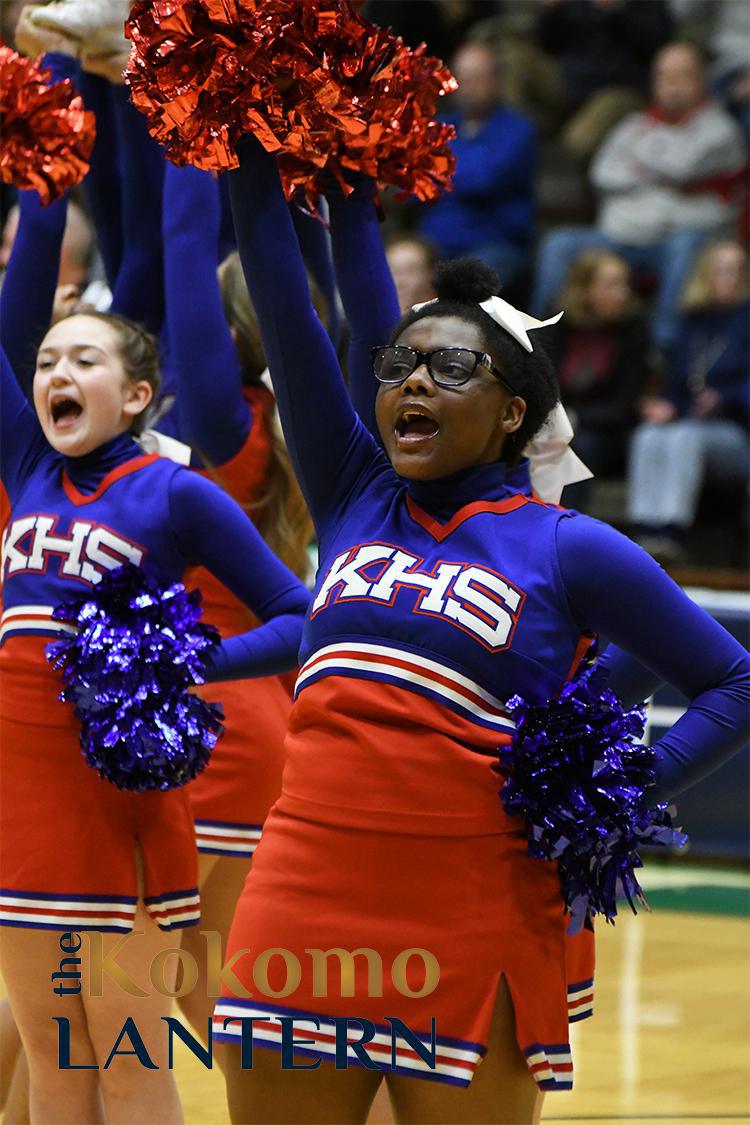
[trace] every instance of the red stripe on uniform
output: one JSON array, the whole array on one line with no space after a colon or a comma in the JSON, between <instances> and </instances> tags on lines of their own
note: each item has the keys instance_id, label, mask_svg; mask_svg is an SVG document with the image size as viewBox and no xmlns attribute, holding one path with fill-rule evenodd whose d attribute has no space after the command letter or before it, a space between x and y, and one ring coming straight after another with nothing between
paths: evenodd
<instances>
[{"instance_id":1,"label":"red stripe on uniform","mask_svg":"<svg viewBox=\"0 0 750 1125\"><path fill-rule=\"evenodd\" d=\"M416 671L424 678L431 679L461 695L486 711L501 717L508 718L507 713L481 697L462 684L430 668L426 668L418 662L417 657L412 664L405 659L384 655L380 653L368 653L353 649L320 654L312 658L302 669L303 673L311 669L321 660L353 659L392 666L411 672Z\"/></svg>"},{"instance_id":2,"label":"red stripe on uniform","mask_svg":"<svg viewBox=\"0 0 750 1125\"><path fill-rule=\"evenodd\" d=\"M0 910L26 915L50 915L62 918L92 916L114 918L133 921L134 914L122 911L109 909L105 906L101 908L87 907L79 909L66 909L53 906L47 907L7 905L0 903Z\"/></svg>"}]
</instances>

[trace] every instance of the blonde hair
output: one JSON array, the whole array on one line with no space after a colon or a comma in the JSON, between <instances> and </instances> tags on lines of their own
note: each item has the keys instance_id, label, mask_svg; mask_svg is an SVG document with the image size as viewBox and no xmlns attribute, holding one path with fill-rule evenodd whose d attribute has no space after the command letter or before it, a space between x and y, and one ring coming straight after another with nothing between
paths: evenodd
<instances>
[{"instance_id":1,"label":"blonde hair","mask_svg":"<svg viewBox=\"0 0 750 1125\"><path fill-rule=\"evenodd\" d=\"M613 260L621 264L626 264L619 256L609 249L592 247L584 251L577 256L570 267L558 299L559 306L565 310L565 319L570 323L577 325L594 323L596 319L588 304L588 291L602 263L607 260ZM639 310L639 302L632 292L623 312L621 320L632 319Z\"/></svg>"},{"instance_id":2,"label":"blonde hair","mask_svg":"<svg viewBox=\"0 0 750 1125\"><path fill-rule=\"evenodd\" d=\"M274 552L299 578L306 579L309 569L307 547L313 536L313 525L293 470L275 406L267 417L271 447L271 459L262 495L246 507L262 536ZM238 253L234 251L220 264L218 275L225 317L234 337L245 384L249 386L261 385L266 363L262 347L258 320L247 289Z\"/></svg>"},{"instance_id":3,"label":"blonde hair","mask_svg":"<svg viewBox=\"0 0 750 1125\"><path fill-rule=\"evenodd\" d=\"M748 279L747 253L740 243L732 239L720 239L712 242L701 251L683 291L680 306L684 312L695 312L714 305L714 298L711 291L710 279L714 257L717 251L726 247L738 248L743 252L745 259L745 284L737 300L746 300L750 291Z\"/></svg>"}]
</instances>

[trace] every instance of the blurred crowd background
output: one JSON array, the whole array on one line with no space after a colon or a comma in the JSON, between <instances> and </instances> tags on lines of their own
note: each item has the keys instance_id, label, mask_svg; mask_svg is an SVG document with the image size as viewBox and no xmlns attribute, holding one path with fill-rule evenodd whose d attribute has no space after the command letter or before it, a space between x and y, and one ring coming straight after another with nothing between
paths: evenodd
<instances>
[{"instance_id":1,"label":"blurred crowd background","mask_svg":"<svg viewBox=\"0 0 750 1125\"><path fill-rule=\"evenodd\" d=\"M750 413L748 283L750 83L750 2L746 0L366 0L362 14L449 62L460 86L443 104L445 118L457 127L455 188L431 206L384 195L384 234L402 308L430 298L436 261L466 256L483 258L500 274L506 299L540 317L564 308L566 316L543 337L558 367L562 398L576 429L574 447L595 473L595 480L567 489L562 502L615 523L673 570L711 571L717 584L737 585L748 560L748 426ZM59 312L86 290L95 304L103 282L93 228L79 195L69 213L59 280ZM3 190L1 268L5 268L16 224L12 191ZM11 43L21 3L7 0L1 5L4 41Z\"/></svg>"}]
</instances>

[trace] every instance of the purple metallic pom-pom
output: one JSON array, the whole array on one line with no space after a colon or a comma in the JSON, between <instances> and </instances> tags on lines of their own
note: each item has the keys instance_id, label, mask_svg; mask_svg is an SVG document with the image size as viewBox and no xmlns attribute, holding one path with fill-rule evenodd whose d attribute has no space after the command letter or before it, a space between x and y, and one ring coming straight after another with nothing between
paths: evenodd
<instances>
[{"instance_id":1,"label":"purple metallic pom-pom","mask_svg":"<svg viewBox=\"0 0 750 1125\"><path fill-rule=\"evenodd\" d=\"M572 915L569 932L578 933L588 915L603 914L610 923L617 915L617 899L625 896L635 914L637 902L648 906L634 871L643 865L637 850L640 844L682 846L688 838L672 826L671 811L665 804L651 805L647 792L655 784L655 751L641 742L646 722L642 708L626 712L615 694L605 688L607 671L597 668L586 677L566 684L556 698L535 706L515 695L506 705L517 726L510 747L500 747L500 761L494 768L508 777L499 794L507 812L525 817L529 855L558 862L564 903Z\"/></svg>"},{"instance_id":2,"label":"purple metallic pom-pom","mask_svg":"<svg viewBox=\"0 0 750 1125\"><path fill-rule=\"evenodd\" d=\"M207 764L212 750L223 731L221 706L206 702L187 689L204 682L205 652L220 641L217 630L200 622L200 593L187 593L182 583L162 588L137 567L129 563L105 575L92 592L56 607L53 617L76 630L47 646L47 660L62 672L65 687L59 699L73 703L81 725L80 743L87 763L120 789L139 791L176 788L193 779Z\"/></svg>"}]
</instances>

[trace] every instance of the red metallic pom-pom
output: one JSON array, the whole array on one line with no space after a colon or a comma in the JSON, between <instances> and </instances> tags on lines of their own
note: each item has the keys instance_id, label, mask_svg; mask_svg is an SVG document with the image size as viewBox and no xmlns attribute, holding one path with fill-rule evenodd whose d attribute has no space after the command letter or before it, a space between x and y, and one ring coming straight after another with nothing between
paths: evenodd
<instances>
[{"instance_id":1,"label":"red metallic pom-pom","mask_svg":"<svg viewBox=\"0 0 750 1125\"><path fill-rule=\"evenodd\" d=\"M36 189L45 205L82 180L89 168L89 159L94 143L96 126L94 113L87 111L69 79L50 85L51 73L5 46L0 45L0 114L3 124L0 146L0 179L21 189Z\"/></svg>"},{"instance_id":2,"label":"red metallic pom-pom","mask_svg":"<svg viewBox=\"0 0 750 1125\"><path fill-rule=\"evenodd\" d=\"M429 200L449 185L455 162L449 147L453 129L433 119L438 96L457 87L449 71L422 46L414 50L389 31L364 20L348 0L140 0L132 10L127 31L134 45L126 74L134 103L147 115L151 132L166 148L172 161L218 171L237 166L236 146L244 132L253 132L268 151L277 153L287 196L303 192L312 205L321 189L324 169L342 179L346 169L364 172L381 182Z\"/></svg>"}]
</instances>

